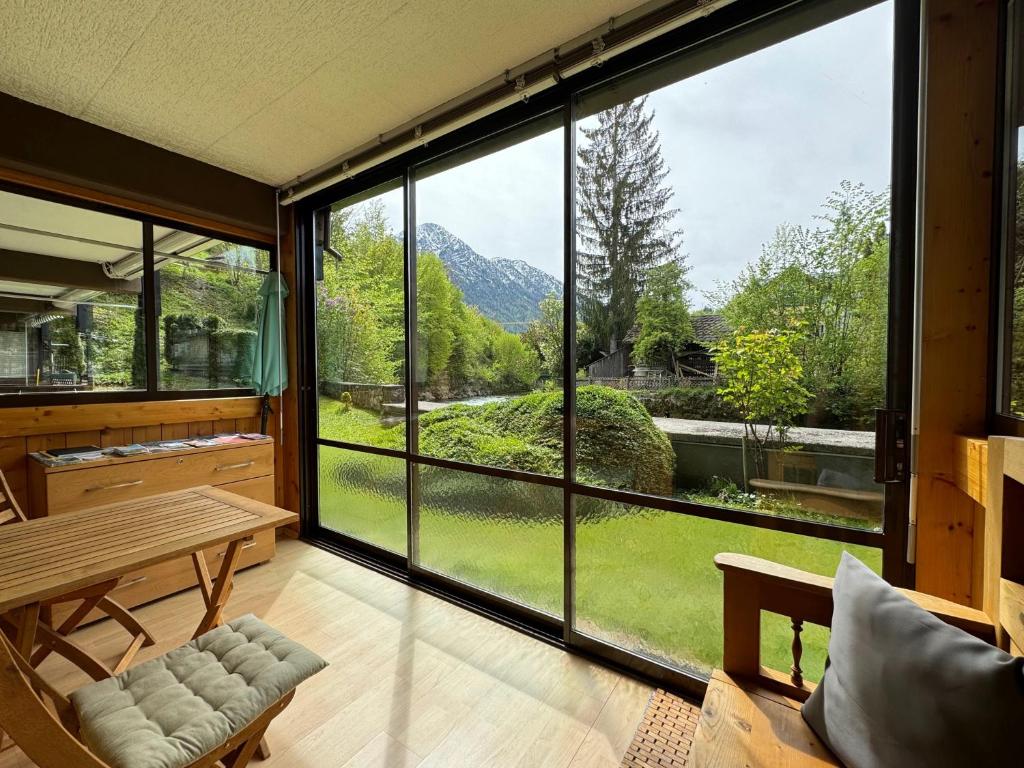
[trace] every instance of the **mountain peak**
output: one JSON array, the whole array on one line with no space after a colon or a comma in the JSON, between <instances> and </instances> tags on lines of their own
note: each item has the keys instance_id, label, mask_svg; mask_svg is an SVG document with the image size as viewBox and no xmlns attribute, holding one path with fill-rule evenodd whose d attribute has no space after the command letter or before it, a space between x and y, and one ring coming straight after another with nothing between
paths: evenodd
<instances>
[{"instance_id":1,"label":"mountain peak","mask_svg":"<svg viewBox=\"0 0 1024 768\"><path fill-rule=\"evenodd\" d=\"M427 222L416 226L417 253L434 252L441 260L450 278L462 292L466 303L477 307L482 314L500 323L511 331L524 331L527 323L539 317L539 302L548 295L562 296L562 285L559 280L522 260L503 258L488 258L478 253L464 241L439 224Z\"/></svg>"}]
</instances>

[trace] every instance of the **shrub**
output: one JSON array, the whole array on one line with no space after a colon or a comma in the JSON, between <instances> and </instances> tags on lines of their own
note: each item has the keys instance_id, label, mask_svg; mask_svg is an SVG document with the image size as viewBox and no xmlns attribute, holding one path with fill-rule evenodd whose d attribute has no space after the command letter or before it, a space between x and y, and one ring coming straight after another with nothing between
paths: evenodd
<instances>
[{"instance_id":1,"label":"shrub","mask_svg":"<svg viewBox=\"0 0 1024 768\"><path fill-rule=\"evenodd\" d=\"M602 386L586 386L577 389L576 430L577 475L584 482L598 482L602 485L668 496L673 490L674 451L666 435L657 428L641 403L628 393Z\"/></svg>"},{"instance_id":2,"label":"shrub","mask_svg":"<svg viewBox=\"0 0 1024 768\"><path fill-rule=\"evenodd\" d=\"M723 399L713 386L695 386L670 388L648 392L636 393L637 398L651 415L685 419L717 421L737 421L741 418L738 410Z\"/></svg>"},{"instance_id":3,"label":"shrub","mask_svg":"<svg viewBox=\"0 0 1024 768\"><path fill-rule=\"evenodd\" d=\"M545 474L561 474L563 470L563 400L561 392L537 392L503 401L479 406L458 404L431 412L420 419L419 446L424 453L436 457ZM674 453L668 439L655 425L643 406L628 393L601 386L586 386L577 390L577 475L580 480L612 487L652 493L671 494L673 486Z\"/></svg>"}]
</instances>

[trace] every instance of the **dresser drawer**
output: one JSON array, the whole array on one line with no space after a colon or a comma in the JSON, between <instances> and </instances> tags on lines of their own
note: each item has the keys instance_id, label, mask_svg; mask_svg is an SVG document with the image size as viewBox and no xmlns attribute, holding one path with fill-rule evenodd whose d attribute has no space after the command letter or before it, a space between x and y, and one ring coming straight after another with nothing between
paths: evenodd
<instances>
[{"instance_id":1,"label":"dresser drawer","mask_svg":"<svg viewBox=\"0 0 1024 768\"><path fill-rule=\"evenodd\" d=\"M77 469L48 474L46 494L49 515L123 501L199 485L222 485L273 474L274 462L273 445L263 444L197 453L160 456L129 462Z\"/></svg>"},{"instance_id":2,"label":"dresser drawer","mask_svg":"<svg viewBox=\"0 0 1024 768\"><path fill-rule=\"evenodd\" d=\"M110 597L125 607L132 608L189 588L197 586L198 582L191 556L161 563L142 570L126 574L121 580L117 588L110 593ZM254 535L244 542L238 565L239 570L274 558L276 547L275 530L268 530ZM204 551L212 579L216 577L228 545L223 544ZM59 625L78 604L72 603L55 606L53 610L54 624ZM106 617L101 612L92 611L82 623L89 623ZM197 606L201 606L201 596L196 592Z\"/></svg>"},{"instance_id":3,"label":"dresser drawer","mask_svg":"<svg viewBox=\"0 0 1024 768\"><path fill-rule=\"evenodd\" d=\"M275 504L275 479L273 475L267 475L260 477L228 483L219 486L220 490L228 491L258 501L273 505Z\"/></svg>"}]
</instances>

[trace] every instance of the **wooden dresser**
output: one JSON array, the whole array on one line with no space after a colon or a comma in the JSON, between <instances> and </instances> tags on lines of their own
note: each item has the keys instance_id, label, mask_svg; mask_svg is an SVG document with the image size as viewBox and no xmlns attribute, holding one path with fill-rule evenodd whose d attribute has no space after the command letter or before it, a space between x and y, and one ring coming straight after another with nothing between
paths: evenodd
<instances>
[{"instance_id":1,"label":"wooden dresser","mask_svg":"<svg viewBox=\"0 0 1024 768\"><path fill-rule=\"evenodd\" d=\"M200 485L210 485L270 504L275 502L274 449L273 439L267 438L234 444L187 449L128 457L111 457L60 466L49 466L32 456L28 460L28 487L32 516L54 515ZM111 597L130 608L197 585L197 579L191 559L186 557L126 575ZM275 555L275 532L271 530L257 535L244 545L239 568L268 561ZM227 545L205 551L211 571L216 572ZM54 619L59 622L65 617L58 612Z\"/></svg>"}]
</instances>

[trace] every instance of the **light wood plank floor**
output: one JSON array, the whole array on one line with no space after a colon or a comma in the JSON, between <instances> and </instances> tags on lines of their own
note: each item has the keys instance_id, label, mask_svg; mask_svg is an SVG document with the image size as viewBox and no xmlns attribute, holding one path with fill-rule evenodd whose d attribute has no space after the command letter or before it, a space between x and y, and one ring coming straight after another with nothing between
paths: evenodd
<instances>
[{"instance_id":1,"label":"light wood plank floor","mask_svg":"<svg viewBox=\"0 0 1024 768\"><path fill-rule=\"evenodd\" d=\"M304 543L282 539L276 560L238 574L227 616L254 613L325 657L332 666L300 688L292 705L274 723L268 733L272 754L265 768L332 767L471 768L619 768L652 690L647 686L559 650ZM186 642L202 613L199 593L192 589L139 610L161 642L139 655L140 662ZM107 660L115 659L125 634L109 621L82 630L75 637ZM59 658L44 661L42 671L64 691L88 681ZM32 765L16 748L0 752L0 768L21 768Z\"/></svg>"}]
</instances>

